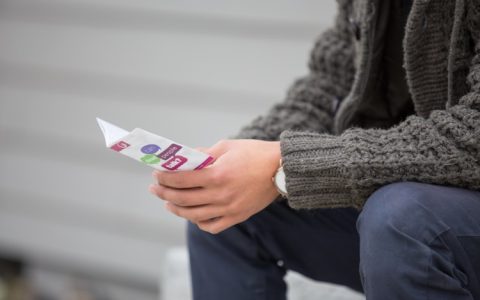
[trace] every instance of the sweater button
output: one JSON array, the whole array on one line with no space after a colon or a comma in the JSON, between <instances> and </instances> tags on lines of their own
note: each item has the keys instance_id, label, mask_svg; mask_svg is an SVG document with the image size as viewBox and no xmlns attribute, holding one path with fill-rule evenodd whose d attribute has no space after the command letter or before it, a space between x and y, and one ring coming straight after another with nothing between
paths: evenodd
<instances>
[{"instance_id":1,"label":"sweater button","mask_svg":"<svg viewBox=\"0 0 480 300\"><path fill-rule=\"evenodd\" d=\"M360 40L361 36L360 27L358 21L356 20L352 17L350 17L348 21L349 21L350 27L350 29L352 33L357 41Z\"/></svg>"},{"instance_id":2,"label":"sweater button","mask_svg":"<svg viewBox=\"0 0 480 300\"><path fill-rule=\"evenodd\" d=\"M428 21L426 16L424 16L422 20L422 31L425 31L427 29L428 25Z\"/></svg>"}]
</instances>

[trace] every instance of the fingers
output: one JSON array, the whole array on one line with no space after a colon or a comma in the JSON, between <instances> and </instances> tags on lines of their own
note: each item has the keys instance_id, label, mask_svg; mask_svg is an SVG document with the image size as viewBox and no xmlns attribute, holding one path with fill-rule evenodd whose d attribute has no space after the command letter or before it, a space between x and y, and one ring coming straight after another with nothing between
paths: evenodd
<instances>
[{"instance_id":1,"label":"fingers","mask_svg":"<svg viewBox=\"0 0 480 300\"><path fill-rule=\"evenodd\" d=\"M151 193L164 200L166 200L178 206L186 206L184 207L203 205L209 203L211 200L210 194L206 190L202 188L180 189L173 189L165 186L153 184L149 186L149 190Z\"/></svg>"},{"instance_id":2,"label":"fingers","mask_svg":"<svg viewBox=\"0 0 480 300\"><path fill-rule=\"evenodd\" d=\"M233 226L240 222L235 219L234 215L227 215L228 212L223 207L219 207L211 205L206 205L194 207L183 207L177 206L167 201L166 206L167 210L178 216L186 219L196 224L202 230L210 233L215 234L219 233Z\"/></svg>"},{"instance_id":3,"label":"fingers","mask_svg":"<svg viewBox=\"0 0 480 300\"><path fill-rule=\"evenodd\" d=\"M158 184L166 186L171 188L182 189L201 187L207 186L210 183L216 179L215 172L212 167L208 167L200 170L173 172L164 172L155 170L152 175ZM212 156L215 160L222 156L228 150L230 146L228 141L221 141L209 148L198 147L196 149ZM211 166L216 165L214 161Z\"/></svg>"},{"instance_id":4,"label":"fingers","mask_svg":"<svg viewBox=\"0 0 480 300\"><path fill-rule=\"evenodd\" d=\"M167 210L178 216L189 220L194 223L205 222L210 222L212 223L222 218L220 217L225 213L225 209L220 206L209 205L205 205L190 207L186 207L178 206L172 203L168 202L167 201L166 206Z\"/></svg>"},{"instance_id":5,"label":"fingers","mask_svg":"<svg viewBox=\"0 0 480 300\"><path fill-rule=\"evenodd\" d=\"M209 169L200 169L202 170L188 171L171 172L161 171L155 170L152 174L154 179L158 184L172 188L180 189L184 189L202 187L207 185L210 181L210 173L211 173Z\"/></svg>"}]
</instances>

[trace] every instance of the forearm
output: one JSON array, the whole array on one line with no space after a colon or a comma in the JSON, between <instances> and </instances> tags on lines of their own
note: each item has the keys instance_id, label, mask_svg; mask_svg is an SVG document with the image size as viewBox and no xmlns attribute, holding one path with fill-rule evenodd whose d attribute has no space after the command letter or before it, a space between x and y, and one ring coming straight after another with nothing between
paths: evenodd
<instances>
[{"instance_id":1,"label":"forearm","mask_svg":"<svg viewBox=\"0 0 480 300\"><path fill-rule=\"evenodd\" d=\"M381 186L398 181L414 181L462 187L480 191L480 22L469 22L469 31L472 43L472 57L466 82L469 89L459 100L458 104L439 110L430 111L427 117L411 116L397 126L386 130L356 128L347 130L339 136L306 132L290 131L283 132L280 139L290 205L295 208L341 207L350 206L361 208L369 195ZM475 8L470 6L470 20L478 20L480 9L477 3ZM439 99L431 99L430 103L438 103Z\"/></svg>"},{"instance_id":2,"label":"forearm","mask_svg":"<svg viewBox=\"0 0 480 300\"><path fill-rule=\"evenodd\" d=\"M433 113L431 120L413 116L397 127L387 130L372 130L356 129L348 130L340 136L335 136L294 132L286 132L282 134L282 153L287 180L290 205L297 208L341 207L350 206L361 208L369 195L378 188L388 183L407 180L480 189L480 166L478 120L469 130L452 134L451 128L445 127L445 122L455 127L459 122L454 122L450 112L440 111ZM453 124L446 120L448 114L452 118ZM480 113L476 110L475 114L480 118Z\"/></svg>"}]
</instances>

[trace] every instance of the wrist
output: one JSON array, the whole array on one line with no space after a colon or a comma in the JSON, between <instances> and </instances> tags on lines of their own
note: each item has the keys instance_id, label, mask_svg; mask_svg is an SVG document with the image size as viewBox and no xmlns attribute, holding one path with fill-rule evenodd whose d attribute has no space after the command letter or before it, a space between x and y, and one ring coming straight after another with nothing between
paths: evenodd
<instances>
[{"instance_id":1,"label":"wrist","mask_svg":"<svg viewBox=\"0 0 480 300\"><path fill-rule=\"evenodd\" d=\"M269 142L272 143L272 151L271 160L276 169L278 168L278 164L281 159L281 153L280 142L276 141L274 142Z\"/></svg>"},{"instance_id":2,"label":"wrist","mask_svg":"<svg viewBox=\"0 0 480 300\"><path fill-rule=\"evenodd\" d=\"M279 166L277 170L272 178L272 181L277 191L282 197L287 198L288 194L286 186L286 176L284 172L283 167L282 161L280 158L279 162Z\"/></svg>"}]
</instances>

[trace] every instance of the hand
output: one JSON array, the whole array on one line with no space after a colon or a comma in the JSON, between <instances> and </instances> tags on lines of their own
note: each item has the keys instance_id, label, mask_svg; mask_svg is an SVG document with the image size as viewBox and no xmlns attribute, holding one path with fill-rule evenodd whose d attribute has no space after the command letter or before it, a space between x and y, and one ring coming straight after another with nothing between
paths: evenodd
<instances>
[{"instance_id":1,"label":"hand","mask_svg":"<svg viewBox=\"0 0 480 300\"><path fill-rule=\"evenodd\" d=\"M154 171L153 176L157 183L148 187L151 193L166 201L166 207L169 211L198 225L200 229L215 234L243 221L265 208L279 195L272 181L272 177L279 166L280 152L280 143L255 140L226 140L219 142L210 148L202 150L215 158L214 163L204 169L192 171L168 172Z\"/></svg>"}]
</instances>

